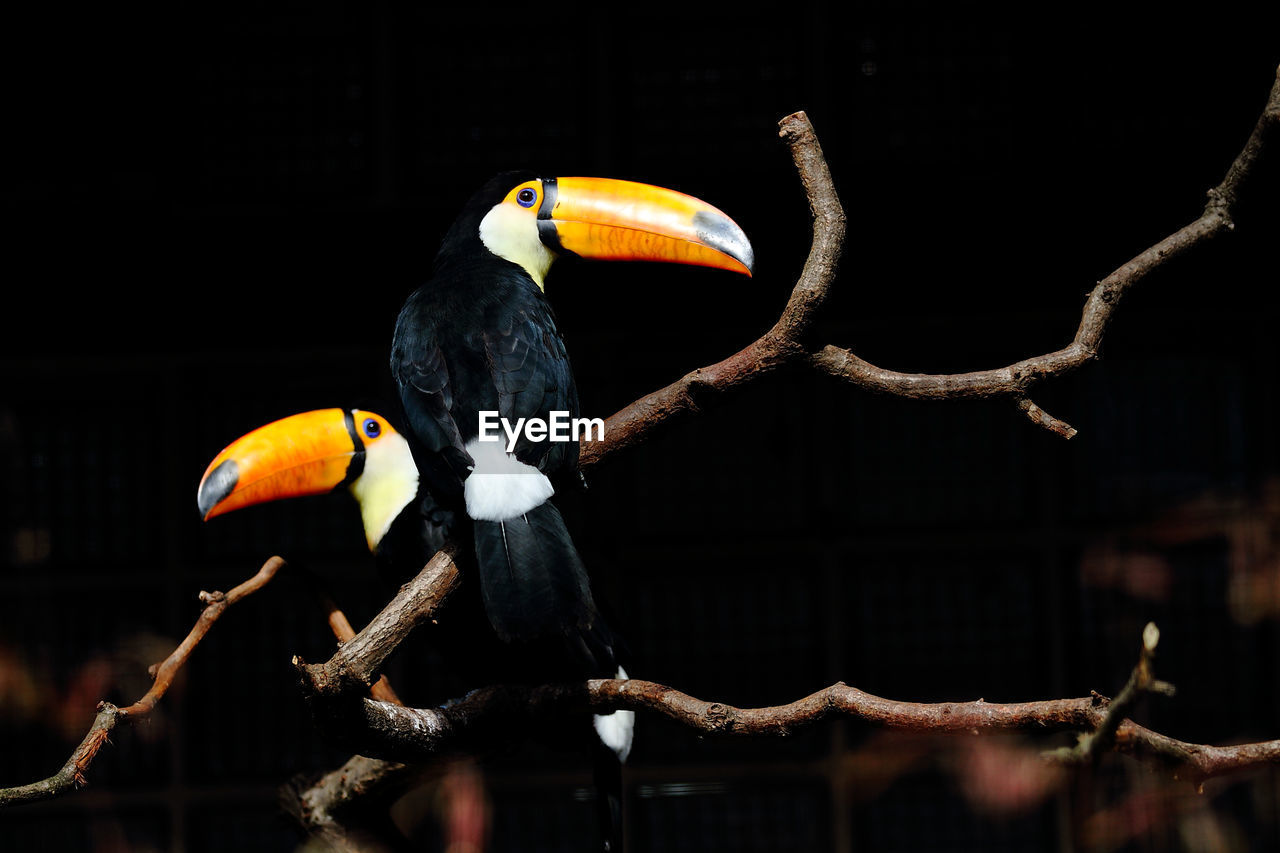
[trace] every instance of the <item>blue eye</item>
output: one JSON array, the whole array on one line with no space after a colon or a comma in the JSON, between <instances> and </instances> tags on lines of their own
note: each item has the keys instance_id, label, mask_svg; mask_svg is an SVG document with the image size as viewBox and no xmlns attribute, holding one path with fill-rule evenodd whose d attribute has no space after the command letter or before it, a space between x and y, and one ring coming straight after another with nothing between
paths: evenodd
<instances>
[{"instance_id":1,"label":"blue eye","mask_svg":"<svg viewBox=\"0 0 1280 853\"><path fill-rule=\"evenodd\" d=\"M517 203L526 208L532 207L537 200L537 194L534 189L526 187L520 190L516 197Z\"/></svg>"},{"instance_id":2,"label":"blue eye","mask_svg":"<svg viewBox=\"0 0 1280 853\"><path fill-rule=\"evenodd\" d=\"M370 438L376 438L380 433L380 425L374 418L366 418L363 423L363 429L366 436Z\"/></svg>"}]
</instances>

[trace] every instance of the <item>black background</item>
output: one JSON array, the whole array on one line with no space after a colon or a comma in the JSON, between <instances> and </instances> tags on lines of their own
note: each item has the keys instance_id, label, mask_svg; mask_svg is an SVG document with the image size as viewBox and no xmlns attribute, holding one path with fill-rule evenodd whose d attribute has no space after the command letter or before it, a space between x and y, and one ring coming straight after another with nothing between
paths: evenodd
<instances>
[{"instance_id":1,"label":"black background","mask_svg":"<svg viewBox=\"0 0 1280 853\"><path fill-rule=\"evenodd\" d=\"M816 126L850 221L844 261L819 337L898 371L946 372L996 366L1065 345L1093 282L1195 216L1254 126L1280 59L1273 23L1224 5L1181 18L1079 5L1030 16L915 4L795 5L754 14L711 7L466 7L442 13L399 4L323 2L148 9L12 9L5 12L5 258L0 415L6 564L0 580L0 664L18 686L0 692L0 785L53 773L87 725L97 698L131 701L145 689L145 670L194 620L196 590L232 587L274 552L313 566L359 622L379 605L354 512L339 496L264 507L201 525L193 492L206 463L229 440L270 419L325 405L387 406L386 348L399 304L426 274L440 236L470 192L501 168L633 178L688 191L728 211L754 241L756 277L657 266L558 264L548 285L576 366L585 414L602 416L691 369L729 355L772 325L808 252L808 207L775 122L803 108ZM798 372L772 378L592 470L588 495L566 495L566 511L598 586L633 640L639 675L709 698L749 705L788 701L838 679L895 699L1013 701L1119 690L1149 618L1163 628L1161 673L1182 691L1139 712L1160 730L1196 742L1280 738L1276 346L1277 165L1271 161L1238 211L1238 229L1150 277L1120 307L1098 364L1036 390L1035 400L1082 431L1069 443L1029 425L1007 401L924 404L882 398ZM1087 818L1157 779L1117 760L1097 801L1074 790L1015 814L990 815L967 799L947 757L875 763L876 750L914 756L855 725L829 725L784 742L705 742L646 718L629 773L629 830L637 850L1102 849ZM246 604L211 634L152 724L119 733L90 774L91 790L0 817L0 840L55 849L288 849L294 838L273 810L275 788L293 774L340 761L311 734L287 674L290 654L320 659L331 645L303 583L286 582ZM492 762L496 849L586 849L585 770L576 756L533 750ZM1215 784L1204 798L1172 793L1133 849L1174 849L1209 825L1238 850L1275 844L1279 796L1275 773ZM406 695L435 702L433 666L405 660L395 674Z\"/></svg>"}]
</instances>

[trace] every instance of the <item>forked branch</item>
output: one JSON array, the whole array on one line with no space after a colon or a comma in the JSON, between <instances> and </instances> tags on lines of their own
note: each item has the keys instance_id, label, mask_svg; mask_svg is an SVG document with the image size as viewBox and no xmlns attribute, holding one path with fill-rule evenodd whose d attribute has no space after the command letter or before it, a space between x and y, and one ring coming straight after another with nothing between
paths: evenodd
<instances>
[{"instance_id":1,"label":"forked branch","mask_svg":"<svg viewBox=\"0 0 1280 853\"><path fill-rule=\"evenodd\" d=\"M583 442L582 465L591 465L615 451L642 441L654 428L675 416L697 411L703 399L738 388L784 366L806 366L866 390L915 399L1010 398L1032 422L1068 439L1077 433L1073 427L1042 410L1027 395L1041 381L1071 372L1096 358L1107 327L1124 295L1151 273L1232 228L1235 203L1254 181L1258 164L1268 146L1273 146L1280 124L1280 68L1266 103L1249 137L1220 184L1208 192L1208 201L1200 217L1132 258L1097 283L1089 294L1074 339L1065 347L997 368L956 374L904 373L872 365L847 348L813 343L808 337L813 317L822 306L834 282L845 239L845 217L814 130L802 111L781 120L781 135L788 144L806 190L814 219L814 235L807 263L778 322L763 337L719 363L691 371L677 381L638 400L606 419L603 441Z\"/></svg>"}]
</instances>

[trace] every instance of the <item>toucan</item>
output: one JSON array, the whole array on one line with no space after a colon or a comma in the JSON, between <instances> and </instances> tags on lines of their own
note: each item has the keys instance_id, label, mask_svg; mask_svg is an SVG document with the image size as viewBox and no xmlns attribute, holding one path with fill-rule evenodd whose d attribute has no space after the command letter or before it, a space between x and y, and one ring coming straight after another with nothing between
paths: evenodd
<instances>
[{"instance_id":1,"label":"toucan","mask_svg":"<svg viewBox=\"0 0 1280 853\"><path fill-rule=\"evenodd\" d=\"M441 242L430 278L409 296L397 318L389 359L410 449L427 488L439 503L469 520L480 591L488 621L499 638L514 643L564 643L594 677L612 675L615 653L592 596L586 570L552 497L559 483L574 482L579 451L576 434L557 442L547 429L557 415L571 421L578 417L578 395L566 348L544 292L550 267L560 257L668 262L719 268L750 276L754 252L743 230L720 210L694 197L652 185L614 179L540 176L530 172L505 172L494 177L472 196ZM630 747L632 717L596 717L596 731L621 759ZM620 850L620 765L608 786L605 849ZM501 434L484 433L495 417L504 426ZM603 776L597 750L597 780Z\"/></svg>"},{"instance_id":2,"label":"toucan","mask_svg":"<svg viewBox=\"0 0 1280 853\"><path fill-rule=\"evenodd\" d=\"M553 440L547 428L556 416L571 421L578 417L578 397L569 358L543 287L554 260L564 255L595 259L656 261L716 267L750 275L754 252L740 227L712 205L676 191L628 181L594 178L545 178L526 172L507 172L494 177L469 200L443 240L430 279L410 295L397 318L390 358L410 447L422 477L438 502L470 519L482 597L493 630L505 640L524 642L552 636L572 636L589 626L595 612L586 571L552 498L558 483L574 481L579 451L577 440ZM498 435L481 427L502 423Z\"/></svg>"},{"instance_id":3,"label":"toucan","mask_svg":"<svg viewBox=\"0 0 1280 853\"><path fill-rule=\"evenodd\" d=\"M233 441L211 461L198 487L197 503L205 521L240 508L281 499L348 490L358 505L367 544L384 575L401 581L418 571L443 544L457 523L454 513L440 506L422 484L406 439L386 417L368 410L332 408L293 415L262 426ZM592 612L584 625L553 642L503 643L492 631L478 599L465 583L437 624L437 639L446 658L458 668L467 688L514 681L539 683L595 677L628 677L619 660L621 644L601 614ZM626 710L594 716L592 748L606 850L621 851L621 766L630 751L635 713Z\"/></svg>"}]
</instances>

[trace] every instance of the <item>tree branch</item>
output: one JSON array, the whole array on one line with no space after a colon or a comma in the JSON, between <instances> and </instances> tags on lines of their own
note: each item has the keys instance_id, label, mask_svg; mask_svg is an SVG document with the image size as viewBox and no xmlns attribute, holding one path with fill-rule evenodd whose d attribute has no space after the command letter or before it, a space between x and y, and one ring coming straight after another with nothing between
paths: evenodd
<instances>
[{"instance_id":1,"label":"tree branch","mask_svg":"<svg viewBox=\"0 0 1280 853\"><path fill-rule=\"evenodd\" d=\"M155 681L147 693L132 705L122 708L106 702L99 703L97 716L85 737L59 772L48 778L34 783L0 790L0 807L48 799L87 784L85 774L103 745L109 742L109 735L121 721L130 721L144 717L150 713L172 684L178 672L213 625L229 607L266 586L286 564L280 557L271 557L255 575L226 593L201 591L198 598L205 606L188 635L163 662L150 668Z\"/></svg>"},{"instance_id":2,"label":"tree branch","mask_svg":"<svg viewBox=\"0 0 1280 853\"><path fill-rule=\"evenodd\" d=\"M332 597L315 581L312 588L327 616L327 620L331 630L341 647L356 638L356 632L343 611L337 606ZM403 704L395 692L385 674L381 674L372 684L369 691L372 698L398 705Z\"/></svg>"},{"instance_id":3,"label":"tree branch","mask_svg":"<svg viewBox=\"0 0 1280 853\"><path fill-rule=\"evenodd\" d=\"M1106 712L1094 731L1082 736L1075 747L1057 751L1052 757L1075 764L1094 758L1111 747L1126 716L1147 692L1158 692L1168 696L1175 695L1174 685L1156 679L1153 670L1154 653L1159 639L1159 632L1154 623L1148 623L1143 633L1143 642L1138 663L1120 694L1108 704Z\"/></svg>"},{"instance_id":4,"label":"tree branch","mask_svg":"<svg viewBox=\"0 0 1280 853\"><path fill-rule=\"evenodd\" d=\"M1151 273L1212 238L1234 228L1233 211L1240 196L1249 186L1267 146L1274 143L1280 121L1280 68L1266 104L1240 154L1235 158L1222 182L1208 193L1208 201L1201 216L1126 262L1095 285L1086 302L1075 337L1066 347L998 368L955 374L922 374L898 372L872 365L848 349L826 344L811 350L805 338L817 309L821 307L834 280L845 237L845 218L816 136L803 111L782 119L781 135L788 144L806 190L814 220L814 236L808 260L779 321L759 340L719 363L689 372L681 379L630 404L606 420L603 441L582 441L581 465L591 465L612 452L642 441L655 427L678 415L697 411L703 398L741 387L785 365L801 364L866 390L916 399L935 399L1011 397L1030 421L1068 439L1076 434L1074 427L1045 413L1028 398L1027 392L1042 380L1066 374L1097 358L1104 332L1123 296Z\"/></svg>"},{"instance_id":5,"label":"tree branch","mask_svg":"<svg viewBox=\"0 0 1280 853\"><path fill-rule=\"evenodd\" d=\"M309 835L335 850L357 853L384 853L411 849L404 837L389 819L386 810L400 796L419 783L428 771L425 767L355 755L339 768L312 780L296 780L281 791L280 805Z\"/></svg>"},{"instance_id":6,"label":"tree branch","mask_svg":"<svg viewBox=\"0 0 1280 853\"><path fill-rule=\"evenodd\" d=\"M734 389L806 356L802 343L835 278L845 238L845 216L815 131L803 110L780 120L780 135L788 145L808 197L814 220L810 251L803 270L778 321L770 331L744 349L718 363L692 371L679 380L632 403L606 420L603 440L582 440L579 467L589 467L611 452L640 443L647 438L652 429L675 416L698 411L701 397Z\"/></svg>"},{"instance_id":7,"label":"tree branch","mask_svg":"<svg viewBox=\"0 0 1280 853\"><path fill-rule=\"evenodd\" d=\"M310 665L297 656L294 663L307 689L320 695L335 696L352 691L361 692L367 690L377 681L380 668L387 658L418 624L430 620L457 587L460 580L455 559L457 544L451 541L433 557L415 578L403 586L397 594L368 625L348 641L341 644L335 654L325 663Z\"/></svg>"},{"instance_id":8,"label":"tree branch","mask_svg":"<svg viewBox=\"0 0 1280 853\"><path fill-rule=\"evenodd\" d=\"M705 735L750 737L790 735L807 726L835 718L854 719L890 730L938 734L962 734L1086 732L1087 756L1110 750L1158 760L1180 775L1198 783L1217 776L1280 763L1280 740L1232 746L1207 746L1176 740L1122 718L1142 690L1168 688L1150 677L1148 652L1138 666L1144 687L1127 686L1131 696L1109 701L1100 696L1006 704L982 701L929 703L904 702L879 697L840 682L784 706L740 708L723 703L705 701L658 683L638 680L593 680L583 684L489 687L437 709L413 709L367 699L350 706L350 714L330 720L350 740L353 724L364 728L360 748L370 754L393 755L408 761L425 761L461 751L489 750L536 727L547 718L572 713L601 713L620 709L656 713ZM1080 754L1068 749L1045 756L1056 761L1079 764Z\"/></svg>"},{"instance_id":9,"label":"tree branch","mask_svg":"<svg viewBox=\"0 0 1280 853\"><path fill-rule=\"evenodd\" d=\"M181 668L215 623L228 608L265 587L288 564L277 555L266 561L255 575L227 592L200 592L198 597L204 606L191 631L166 659L150 668L153 681L151 688L137 702L122 708L103 701L98 705L96 718L85 737L59 772L44 780L17 787L0 789L0 809L8 805L49 799L86 784L85 772L120 721L130 721L147 716L168 691ZM346 616L313 579L312 588L324 608L331 629L340 643L351 640L355 634ZM371 682L370 694L375 699L392 704L401 704L384 675Z\"/></svg>"}]
</instances>

